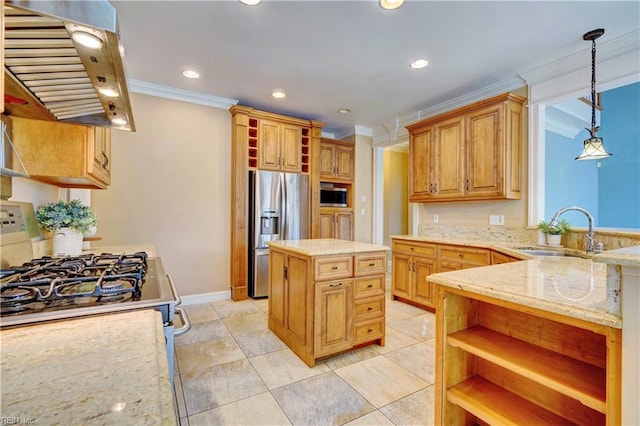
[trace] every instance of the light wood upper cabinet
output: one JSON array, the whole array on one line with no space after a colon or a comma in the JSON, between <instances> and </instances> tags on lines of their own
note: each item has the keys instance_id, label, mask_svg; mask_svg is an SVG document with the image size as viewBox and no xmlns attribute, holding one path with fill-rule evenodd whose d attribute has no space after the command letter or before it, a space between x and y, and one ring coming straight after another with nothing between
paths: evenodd
<instances>
[{"instance_id":1,"label":"light wood upper cabinet","mask_svg":"<svg viewBox=\"0 0 640 426\"><path fill-rule=\"evenodd\" d=\"M294 125L262 119L259 122L258 158L259 160L259 168L263 170L271 170L298 173L302 172L302 128Z\"/></svg>"},{"instance_id":2,"label":"light wood upper cabinet","mask_svg":"<svg viewBox=\"0 0 640 426\"><path fill-rule=\"evenodd\" d=\"M104 128L69 124L50 121L36 120L17 117L12 117L13 129L13 142L16 150L32 179L63 187L101 189L107 188L111 181L111 136L110 129Z\"/></svg>"},{"instance_id":3,"label":"light wood upper cabinet","mask_svg":"<svg viewBox=\"0 0 640 426\"><path fill-rule=\"evenodd\" d=\"M407 126L410 134L410 201L415 202L502 199L520 199L522 180L521 163L521 131L522 105L525 99L516 95L508 93Z\"/></svg>"},{"instance_id":4,"label":"light wood upper cabinet","mask_svg":"<svg viewBox=\"0 0 640 426\"><path fill-rule=\"evenodd\" d=\"M354 178L354 144L350 142L331 139L326 138L322 138L320 149L320 178L325 181L351 182Z\"/></svg>"}]
</instances>

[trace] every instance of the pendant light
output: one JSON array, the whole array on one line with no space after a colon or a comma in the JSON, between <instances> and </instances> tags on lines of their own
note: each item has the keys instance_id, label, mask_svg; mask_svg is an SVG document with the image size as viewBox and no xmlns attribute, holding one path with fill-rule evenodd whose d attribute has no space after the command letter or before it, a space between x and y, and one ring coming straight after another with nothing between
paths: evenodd
<instances>
[{"instance_id":1,"label":"pendant light","mask_svg":"<svg viewBox=\"0 0 640 426\"><path fill-rule=\"evenodd\" d=\"M595 80L596 45L595 40L604 34L605 30L603 29L595 29L583 35L583 39L586 41L592 41L592 66L591 89L591 100L592 106L591 125L591 129L587 129L590 133L590 137L584 141L584 147L583 151L579 156L574 159L579 160L589 160L606 158L613 155L605 151L603 144L603 138L595 136L599 130L599 126L596 126L595 117L596 103Z\"/></svg>"}]
</instances>

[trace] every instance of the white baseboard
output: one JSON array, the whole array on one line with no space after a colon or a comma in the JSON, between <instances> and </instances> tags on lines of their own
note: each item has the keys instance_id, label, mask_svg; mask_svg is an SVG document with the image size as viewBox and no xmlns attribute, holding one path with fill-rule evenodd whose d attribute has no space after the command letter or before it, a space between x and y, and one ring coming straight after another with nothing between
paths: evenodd
<instances>
[{"instance_id":1,"label":"white baseboard","mask_svg":"<svg viewBox=\"0 0 640 426\"><path fill-rule=\"evenodd\" d=\"M181 296L182 301L181 306L185 306L212 302L216 301L231 300L231 290L226 290L224 291L214 292L191 295Z\"/></svg>"}]
</instances>

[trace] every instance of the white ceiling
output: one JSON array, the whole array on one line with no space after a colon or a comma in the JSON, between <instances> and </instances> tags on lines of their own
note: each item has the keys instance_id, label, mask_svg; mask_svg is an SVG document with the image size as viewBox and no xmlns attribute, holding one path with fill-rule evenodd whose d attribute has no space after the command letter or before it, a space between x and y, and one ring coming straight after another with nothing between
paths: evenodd
<instances>
[{"instance_id":1,"label":"white ceiling","mask_svg":"<svg viewBox=\"0 0 640 426\"><path fill-rule=\"evenodd\" d=\"M545 2L515 1L486 2L438 1L406 1L401 8L391 11L381 9L375 0L347 1L264 1L257 6L246 6L237 1L113 1L118 15L121 39L126 49L125 64L128 78L153 84L236 100L241 104L263 110L327 122L323 130L339 137L353 134L355 125L375 129L390 120L431 107L482 88L507 82L526 84L518 76L543 64L554 62L580 51L584 51L584 64L590 64L590 43L581 39L584 33L596 28L605 28L606 32L598 44L640 29L640 2L595 1ZM408 65L415 57L425 57L431 63L424 70L411 70ZM194 68L202 74L199 80L188 80L180 75L183 68ZM269 95L274 89L283 89L287 94L286 99L276 100ZM343 107L351 108L351 114L343 115L337 111Z\"/></svg>"}]
</instances>

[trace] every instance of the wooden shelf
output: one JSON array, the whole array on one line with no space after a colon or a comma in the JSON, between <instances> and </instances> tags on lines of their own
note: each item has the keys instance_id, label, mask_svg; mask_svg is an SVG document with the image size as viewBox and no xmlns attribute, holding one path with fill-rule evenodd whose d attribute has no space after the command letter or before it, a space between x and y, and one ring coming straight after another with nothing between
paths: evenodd
<instances>
[{"instance_id":1,"label":"wooden shelf","mask_svg":"<svg viewBox=\"0 0 640 426\"><path fill-rule=\"evenodd\" d=\"M531 344L480 326L475 326L450 334L447 338L447 343L532 380L577 400L586 406L602 413L606 413L606 370L573 358Z\"/></svg>"},{"instance_id":2,"label":"wooden shelf","mask_svg":"<svg viewBox=\"0 0 640 426\"><path fill-rule=\"evenodd\" d=\"M475 376L447 390L447 401L460 406L465 410L488 424L513 425L572 425L575 424L537 405L530 402L479 376Z\"/></svg>"}]
</instances>

